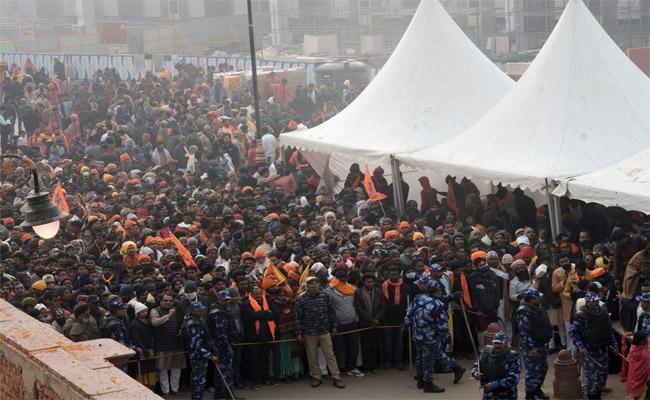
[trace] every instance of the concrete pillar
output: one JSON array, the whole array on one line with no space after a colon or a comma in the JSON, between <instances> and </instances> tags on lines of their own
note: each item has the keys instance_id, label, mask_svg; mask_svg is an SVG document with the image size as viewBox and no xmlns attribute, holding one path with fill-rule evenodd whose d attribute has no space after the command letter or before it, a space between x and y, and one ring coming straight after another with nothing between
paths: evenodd
<instances>
[{"instance_id":1,"label":"concrete pillar","mask_svg":"<svg viewBox=\"0 0 650 400\"><path fill-rule=\"evenodd\" d=\"M284 0L270 0L271 30L272 45L277 46L291 44L291 32L289 20L289 15L291 4L291 2Z\"/></svg>"},{"instance_id":2,"label":"concrete pillar","mask_svg":"<svg viewBox=\"0 0 650 400\"><path fill-rule=\"evenodd\" d=\"M96 31L96 26L95 19L96 21L95 10L95 3L82 0L75 0L75 14L77 18L77 26L84 32L88 33L92 33Z\"/></svg>"}]
</instances>

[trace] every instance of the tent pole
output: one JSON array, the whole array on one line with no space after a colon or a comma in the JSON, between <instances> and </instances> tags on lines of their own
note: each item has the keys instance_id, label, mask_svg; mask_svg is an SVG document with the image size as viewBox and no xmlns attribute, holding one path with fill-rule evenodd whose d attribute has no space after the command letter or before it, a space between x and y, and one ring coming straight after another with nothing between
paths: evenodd
<instances>
[{"instance_id":1,"label":"tent pole","mask_svg":"<svg viewBox=\"0 0 650 400\"><path fill-rule=\"evenodd\" d=\"M391 167L393 179L393 195L394 203L398 219L401 220L401 219L405 212L404 209L404 201L402 189L402 177L399 171L399 161L391 155Z\"/></svg>"},{"instance_id":2,"label":"tent pole","mask_svg":"<svg viewBox=\"0 0 650 400\"><path fill-rule=\"evenodd\" d=\"M548 200L549 216L551 227L551 233L554 240L560 233L562 231L559 198L551 194L552 190L550 189L549 184L547 184L546 191Z\"/></svg>"},{"instance_id":3,"label":"tent pole","mask_svg":"<svg viewBox=\"0 0 650 400\"><path fill-rule=\"evenodd\" d=\"M563 230L561 219L561 215L560 198L554 195L551 195L554 201L554 205L556 221L556 226L558 230L558 234L562 232Z\"/></svg>"}]
</instances>

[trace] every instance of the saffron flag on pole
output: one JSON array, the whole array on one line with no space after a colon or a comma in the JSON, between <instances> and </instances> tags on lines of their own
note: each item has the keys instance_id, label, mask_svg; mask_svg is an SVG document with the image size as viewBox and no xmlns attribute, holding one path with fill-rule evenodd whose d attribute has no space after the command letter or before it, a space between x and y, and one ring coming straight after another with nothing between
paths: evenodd
<instances>
[{"instance_id":1,"label":"saffron flag on pole","mask_svg":"<svg viewBox=\"0 0 650 400\"><path fill-rule=\"evenodd\" d=\"M70 213L70 209L65 198L65 195L60 182L58 182L54 190L52 198L52 203L58 207L62 211L66 213Z\"/></svg>"},{"instance_id":2,"label":"saffron flag on pole","mask_svg":"<svg viewBox=\"0 0 650 400\"><path fill-rule=\"evenodd\" d=\"M173 233L169 232L169 236L177 249L179 254L187 267L192 266L196 267L196 264L191 254L187 249Z\"/></svg>"},{"instance_id":3,"label":"saffron flag on pole","mask_svg":"<svg viewBox=\"0 0 650 400\"><path fill-rule=\"evenodd\" d=\"M284 289L288 296L292 296L293 292L291 288L288 284L285 276L273 263L269 263L268 267L265 269L260 287L264 290L274 287L279 288L284 288Z\"/></svg>"},{"instance_id":4,"label":"saffron flag on pole","mask_svg":"<svg viewBox=\"0 0 650 400\"><path fill-rule=\"evenodd\" d=\"M365 166L365 175L363 184L366 191L370 200L375 201L380 201L387 198L387 195L376 191L372 177L369 170L367 163Z\"/></svg>"},{"instance_id":5,"label":"saffron flag on pole","mask_svg":"<svg viewBox=\"0 0 650 400\"><path fill-rule=\"evenodd\" d=\"M286 277L282 273L273 263L269 263L268 267L266 269L263 274L262 283L261 281L260 287L265 290L271 287L279 286L286 281Z\"/></svg>"}]
</instances>

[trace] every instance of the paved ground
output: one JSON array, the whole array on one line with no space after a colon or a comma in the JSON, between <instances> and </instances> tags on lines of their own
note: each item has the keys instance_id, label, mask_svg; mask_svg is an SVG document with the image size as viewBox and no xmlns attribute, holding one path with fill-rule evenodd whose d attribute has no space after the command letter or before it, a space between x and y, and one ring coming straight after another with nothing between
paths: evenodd
<instances>
[{"instance_id":1,"label":"paved ground","mask_svg":"<svg viewBox=\"0 0 650 400\"><path fill-rule=\"evenodd\" d=\"M453 374L445 374L437 376L436 383L446 389L446 393L436 394L424 393L416 388L416 383L409 375L408 371L389 370L378 376L370 376L362 378L345 377L346 389L338 389L333 387L330 381L324 381L323 385L315 389L309 388L309 380L305 379L289 384L282 384L274 387L264 386L261 391L255 392L249 390L239 391L235 395L244 397L248 400L263 399L291 400L306 399L312 400L349 399L395 400L402 399L479 399L481 395L476 382L467 374L461 383L453 386L452 382ZM612 393L604 397L607 400L613 400L624 399L625 385L620 382L617 375L610 375L607 385L613 389ZM553 372L553 355L549 359L550 369L543 389L547 394L552 395ZM524 398L523 386L525 381L522 375L519 386L520 392L520 400ZM469 368L470 361L460 361L464 367ZM209 400L212 396L211 392L207 392L205 397Z\"/></svg>"}]
</instances>

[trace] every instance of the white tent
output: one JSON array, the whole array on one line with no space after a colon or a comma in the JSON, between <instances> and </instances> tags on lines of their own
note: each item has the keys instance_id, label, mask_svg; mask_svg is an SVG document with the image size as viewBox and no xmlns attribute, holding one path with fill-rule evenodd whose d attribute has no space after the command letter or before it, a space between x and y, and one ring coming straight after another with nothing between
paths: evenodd
<instances>
[{"instance_id":1,"label":"white tent","mask_svg":"<svg viewBox=\"0 0 650 400\"><path fill-rule=\"evenodd\" d=\"M514 83L481 53L454 22L437 0L422 0L410 24L392 55L369 85L351 104L335 117L312 129L282 134L281 139L282 146L295 146L325 180L337 177L341 180L332 187L337 191L341 189L351 163L368 163L370 168L381 165L388 171L390 166L390 155L413 150L444 141L468 127L495 104Z\"/></svg>"},{"instance_id":2,"label":"white tent","mask_svg":"<svg viewBox=\"0 0 650 400\"><path fill-rule=\"evenodd\" d=\"M569 178L599 169L621 160L650 145L650 81L621 51L602 28L581 0L570 0L565 10L545 45L516 86L491 110L469 129L445 143L415 152L396 156L401 162L420 168L448 171L453 175L473 178L474 182L482 180L536 190L544 189L550 179Z\"/></svg>"},{"instance_id":3,"label":"white tent","mask_svg":"<svg viewBox=\"0 0 650 400\"><path fill-rule=\"evenodd\" d=\"M596 202L608 206L618 206L628 210L640 211L650 215L650 148L646 148L640 152L618 163L572 179L562 181L552 194L559 196L566 196L588 202Z\"/></svg>"}]
</instances>

